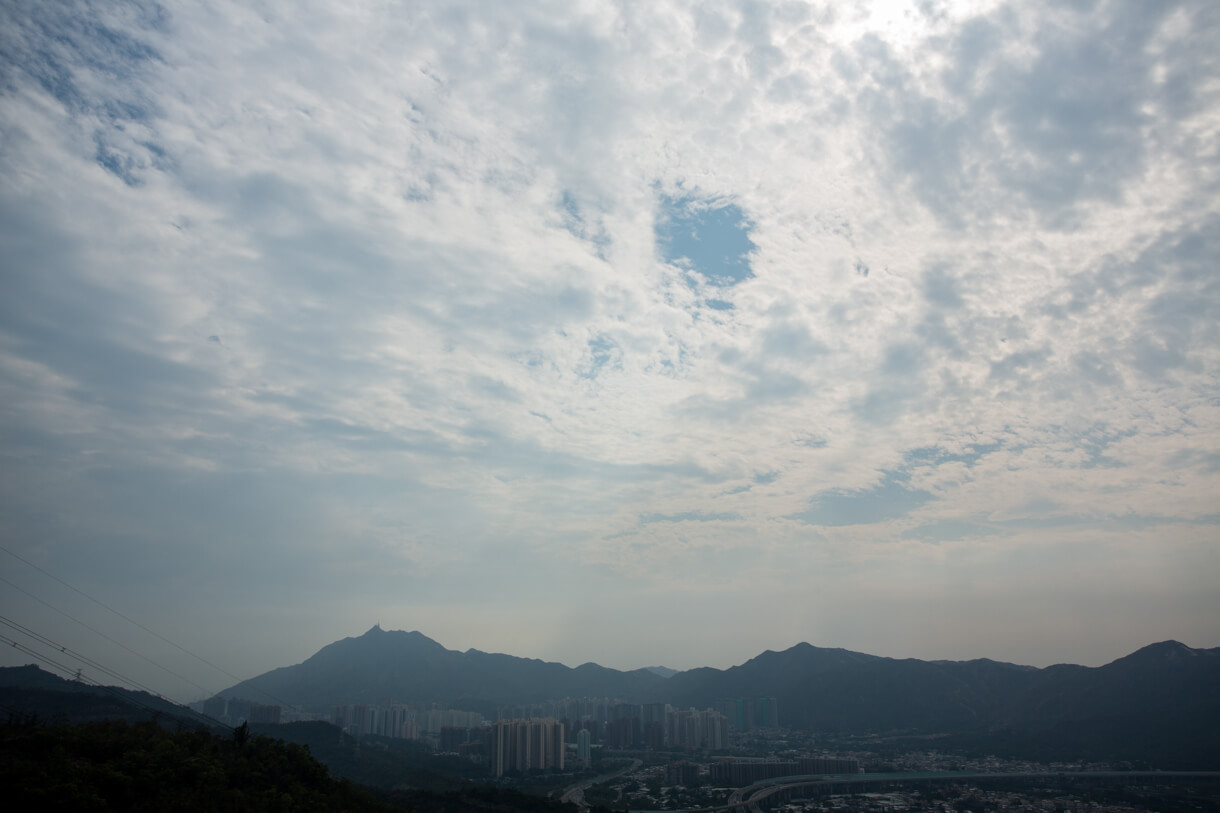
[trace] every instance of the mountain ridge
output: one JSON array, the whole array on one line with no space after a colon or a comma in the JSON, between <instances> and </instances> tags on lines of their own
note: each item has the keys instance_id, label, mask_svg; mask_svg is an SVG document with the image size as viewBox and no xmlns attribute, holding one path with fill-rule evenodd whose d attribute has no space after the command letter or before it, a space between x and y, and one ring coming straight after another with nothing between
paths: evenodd
<instances>
[{"instance_id":1,"label":"mountain ridge","mask_svg":"<svg viewBox=\"0 0 1220 813\"><path fill-rule=\"evenodd\" d=\"M325 646L300 664L274 669L217 693L229 697L252 695L283 698L283 702L323 711L341 703L381 703L388 699L419 702L465 703L470 710L487 711L499 704L548 700L555 696L596 696L641 691L645 684L664 679L642 669L626 672L588 663L574 669L559 663L470 649L463 652L449 649L417 631L386 631L376 625L361 636L344 638Z\"/></svg>"},{"instance_id":2,"label":"mountain ridge","mask_svg":"<svg viewBox=\"0 0 1220 813\"><path fill-rule=\"evenodd\" d=\"M574 668L560 663L478 650L452 651L418 631L386 631L376 625L363 634L328 644L302 663L272 670L220 692L226 696L270 696L320 712L342 703L431 702L493 714L498 707L580 697L609 697L631 702L661 702L683 707L709 708L724 700L745 697L776 697L781 725L824 731L959 731L1016 726L1043 729L1063 722L1159 713L1181 718L1185 707L1210 719L1210 686L1220 685L1220 648L1194 649L1174 640L1151 644L1097 668L1063 663L1041 668L981 658L966 661L898 659L800 642L784 650L767 650L740 664L723 669L700 667L663 676L647 668L623 671L588 662Z\"/></svg>"}]
</instances>

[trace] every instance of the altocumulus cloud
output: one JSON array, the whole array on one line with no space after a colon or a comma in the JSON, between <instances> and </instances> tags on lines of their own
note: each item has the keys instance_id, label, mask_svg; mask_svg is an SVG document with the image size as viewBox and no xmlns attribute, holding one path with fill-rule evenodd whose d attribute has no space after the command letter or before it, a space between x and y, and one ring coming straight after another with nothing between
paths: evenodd
<instances>
[{"instance_id":1,"label":"altocumulus cloud","mask_svg":"<svg viewBox=\"0 0 1220 813\"><path fill-rule=\"evenodd\" d=\"M0 12L0 397L3 537L23 557L163 623L244 674L286 663L373 622L422 630L449 645L627 667L721 665L800 640L899 655L1099 662L1156 639L1216 645L1220 538L1215 511L1220 434L1217 158L1220 14L1214 3L705 3L351 4L267 2L7 4ZM88 636L14 593L6 609L88 648ZM686 636L687 652L644 622L660 617L718 634Z\"/></svg>"}]
</instances>

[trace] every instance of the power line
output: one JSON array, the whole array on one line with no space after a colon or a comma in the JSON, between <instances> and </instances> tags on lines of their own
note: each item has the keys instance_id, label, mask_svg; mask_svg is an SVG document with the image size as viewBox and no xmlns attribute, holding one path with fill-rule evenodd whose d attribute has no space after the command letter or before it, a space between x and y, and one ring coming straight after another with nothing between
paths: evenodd
<instances>
[{"instance_id":1,"label":"power line","mask_svg":"<svg viewBox=\"0 0 1220 813\"><path fill-rule=\"evenodd\" d=\"M141 623L72 585L62 579L5 547L0 545L1 550L25 564L110 612L178 650L230 678L238 684L247 682L242 679L185 648L173 641L163 636ZM290 705L257 686L249 686L253 689L279 705ZM206 692L209 691L188 680L191 683Z\"/></svg>"},{"instance_id":2,"label":"power line","mask_svg":"<svg viewBox=\"0 0 1220 813\"><path fill-rule=\"evenodd\" d=\"M124 693L116 687L106 685L80 674L80 670L75 670L41 654L20 643L0 633L0 642L6 643L34 658L42 663L71 677L71 679L100 690L126 703L146 710L154 714L163 714L164 710L150 705L137 698ZM196 714L191 710L179 707L192 714ZM219 721L213 721L223 726Z\"/></svg>"},{"instance_id":3,"label":"power line","mask_svg":"<svg viewBox=\"0 0 1220 813\"><path fill-rule=\"evenodd\" d=\"M214 694L209 689L198 684L189 678L179 674L138 652L53 605L41 598L0 576L0 581L74 622L118 647L173 676L194 686L209 695Z\"/></svg>"},{"instance_id":4,"label":"power line","mask_svg":"<svg viewBox=\"0 0 1220 813\"><path fill-rule=\"evenodd\" d=\"M168 702L173 702L154 690L134 680L108 668L97 662L26 627L3 616L0 616L0 623L42 644L65 654L69 655L101 672L106 674L115 679L146 692Z\"/></svg>"},{"instance_id":5,"label":"power line","mask_svg":"<svg viewBox=\"0 0 1220 813\"><path fill-rule=\"evenodd\" d=\"M154 631L146 626L79 589L1 545L0 549L27 565L107 610L184 653L238 682L243 680Z\"/></svg>"},{"instance_id":6,"label":"power line","mask_svg":"<svg viewBox=\"0 0 1220 813\"><path fill-rule=\"evenodd\" d=\"M84 676L79 669L74 669L0 633L0 641L9 645L62 673L71 679L93 687L113 696L126 703L142 708L155 714L163 714L164 710L149 704L118 687L106 685ZM144 687L140 687L145 691L190 716L201 718L221 727L232 728L219 721L190 709ZM60 647L61 651L75 657L101 671L136 686L141 685L116 673L111 670L64 647ZM26 634L37 639L44 637L32 631L22 631ZM53 642L43 645L60 646Z\"/></svg>"},{"instance_id":7,"label":"power line","mask_svg":"<svg viewBox=\"0 0 1220 813\"><path fill-rule=\"evenodd\" d=\"M74 674L77 671L46 656L0 633L0 642L6 643L19 650L33 657L59 671L68 675ZM91 684L93 682L82 676L82 680Z\"/></svg>"}]
</instances>

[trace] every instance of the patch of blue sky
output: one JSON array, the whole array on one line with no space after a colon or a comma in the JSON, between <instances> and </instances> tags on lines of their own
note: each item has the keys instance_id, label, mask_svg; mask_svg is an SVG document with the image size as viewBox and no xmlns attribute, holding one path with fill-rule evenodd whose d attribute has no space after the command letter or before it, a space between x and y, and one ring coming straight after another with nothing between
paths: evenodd
<instances>
[{"instance_id":1,"label":"patch of blue sky","mask_svg":"<svg viewBox=\"0 0 1220 813\"><path fill-rule=\"evenodd\" d=\"M149 14L137 9L127 20L136 24L130 32L107 26L100 14L91 9L82 10L66 4L29 4L30 9L40 6L38 14L30 16L28 11L18 10L9 22L14 30L38 31L45 39L40 46L17 37L8 40L0 64L27 75L72 112L91 111L110 123L147 119L149 112L147 99L135 100L139 95L129 81L149 63L161 62L159 51L139 38L142 30L164 30L161 14ZM103 86L82 81L81 77L90 74L107 79Z\"/></svg>"},{"instance_id":2,"label":"patch of blue sky","mask_svg":"<svg viewBox=\"0 0 1220 813\"><path fill-rule=\"evenodd\" d=\"M922 466L933 466L951 462L960 462L972 467L983 457L1005 447L1002 442L969 445L962 452L951 452L939 446L922 447L909 450L904 455L904 470ZM1075 444L1089 456L1080 464L1080 468L1115 468L1125 466L1123 462L1105 454L1105 450L1116 441L1132 436L1135 432L1107 432L1104 426L1099 425L1078 436ZM1054 427L1058 430L1065 431L1062 427Z\"/></svg>"},{"instance_id":3,"label":"patch of blue sky","mask_svg":"<svg viewBox=\"0 0 1220 813\"><path fill-rule=\"evenodd\" d=\"M894 472L887 472L883 480L873 488L850 491L836 489L823 492L812 499L808 509L791 517L810 525L831 526L865 525L900 518L931 501L934 497L929 492L907 488L904 484L907 476Z\"/></svg>"},{"instance_id":4,"label":"patch of blue sky","mask_svg":"<svg viewBox=\"0 0 1220 813\"><path fill-rule=\"evenodd\" d=\"M578 373L582 378L591 379L596 379L603 369L609 366L614 367L620 363L621 351L616 343L604 336L597 336L587 342L590 360L589 364Z\"/></svg>"},{"instance_id":5,"label":"patch of blue sky","mask_svg":"<svg viewBox=\"0 0 1220 813\"><path fill-rule=\"evenodd\" d=\"M999 451L1002 447L1002 443L989 443L968 446L968 451L958 452L951 452L939 446L922 447L909 450L904 455L904 468L908 469L913 467L935 465L953 462L961 462L971 467L987 454Z\"/></svg>"},{"instance_id":6,"label":"patch of blue sky","mask_svg":"<svg viewBox=\"0 0 1220 813\"><path fill-rule=\"evenodd\" d=\"M141 186L141 180L138 171L139 167L135 159L130 155L109 148L101 138L97 136L96 141L95 160L98 165L121 180L129 187Z\"/></svg>"},{"instance_id":7,"label":"patch of blue sky","mask_svg":"<svg viewBox=\"0 0 1220 813\"><path fill-rule=\"evenodd\" d=\"M573 196L567 191L563 191L561 198L561 206L572 220L579 221L583 220L580 214L579 209Z\"/></svg>"},{"instance_id":8,"label":"patch of blue sky","mask_svg":"<svg viewBox=\"0 0 1220 813\"><path fill-rule=\"evenodd\" d=\"M655 235L662 258L669 263L683 267L702 276L710 284L726 287L733 286L753 276L748 257L755 247L749 237L752 226L738 205L703 201L689 196L677 197L661 196L661 208L655 228ZM728 304L720 300L711 300L709 306L724 309L723 305L711 305L712 301Z\"/></svg>"},{"instance_id":9,"label":"patch of blue sky","mask_svg":"<svg viewBox=\"0 0 1220 813\"><path fill-rule=\"evenodd\" d=\"M1136 435L1135 430L1120 432L1106 432L1105 427L1100 425L1080 438L1079 447L1090 456L1081 464L1081 468L1121 468L1127 464L1105 453L1108 447L1115 442Z\"/></svg>"}]
</instances>

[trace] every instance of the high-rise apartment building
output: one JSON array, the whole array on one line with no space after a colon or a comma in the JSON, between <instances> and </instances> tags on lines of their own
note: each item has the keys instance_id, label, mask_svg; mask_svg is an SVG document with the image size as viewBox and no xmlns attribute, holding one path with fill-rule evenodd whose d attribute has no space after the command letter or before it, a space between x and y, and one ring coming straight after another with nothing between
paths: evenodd
<instances>
[{"instance_id":1,"label":"high-rise apartment building","mask_svg":"<svg viewBox=\"0 0 1220 813\"><path fill-rule=\"evenodd\" d=\"M757 698L739 698L720 701L718 707L728 720L731 730L745 732L760 728L769 729L778 727L778 705L775 697L761 697Z\"/></svg>"},{"instance_id":2,"label":"high-rise apartment building","mask_svg":"<svg viewBox=\"0 0 1220 813\"><path fill-rule=\"evenodd\" d=\"M583 728L578 732L576 741L577 745L577 757L587 765L591 758L591 736L588 728Z\"/></svg>"},{"instance_id":3,"label":"high-rise apartment building","mask_svg":"<svg viewBox=\"0 0 1220 813\"><path fill-rule=\"evenodd\" d=\"M405 739L418 739L420 735L420 728L416 719L416 713L409 707L402 705L392 705L387 707L364 704L334 706L330 720L343 731L358 738L368 735L373 735Z\"/></svg>"},{"instance_id":4,"label":"high-rise apartment building","mask_svg":"<svg viewBox=\"0 0 1220 813\"><path fill-rule=\"evenodd\" d=\"M490 732L489 755L492 775L499 777L509 773L524 773L534 770L562 770L564 766L564 725L553 718L532 718L513 720L500 720L493 725Z\"/></svg>"},{"instance_id":5,"label":"high-rise apartment building","mask_svg":"<svg viewBox=\"0 0 1220 813\"><path fill-rule=\"evenodd\" d=\"M712 709L699 711L692 708L687 710L677 710L669 711L666 716L666 732L668 744L673 747L693 749L720 750L728 747L728 722L724 715Z\"/></svg>"},{"instance_id":6,"label":"high-rise apartment building","mask_svg":"<svg viewBox=\"0 0 1220 813\"><path fill-rule=\"evenodd\" d=\"M267 705L251 703L248 719L248 722L257 724L262 723L267 723L278 724L281 720L281 707L278 705Z\"/></svg>"}]
</instances>

